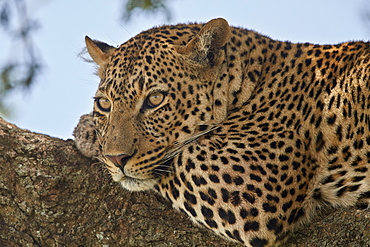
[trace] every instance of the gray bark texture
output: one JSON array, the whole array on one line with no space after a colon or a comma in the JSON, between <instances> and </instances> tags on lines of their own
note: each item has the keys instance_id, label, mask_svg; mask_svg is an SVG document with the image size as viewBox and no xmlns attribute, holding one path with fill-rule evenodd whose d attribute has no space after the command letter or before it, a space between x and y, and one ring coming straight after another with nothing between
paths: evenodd
<instances>
[{"instance_id":1,"label":"gray bark texture","mask_svg":"<svg viewBox=\"0 0 370 247\"><path fill-rule=\"evenodd\" d=\"M21 129L0 118L0 246L123 246L210 246L214 247L229 246L241 246L226 241L216 236L206 229L198 227L191 223L187 216L173 210L168 202L160 196L153 192L132 193L124 190L113 182L102 164L97 161L86 158L76 148L73 140L63 140ZM328 210L313 223L302 227L290 237L287 246L321 246L344 246L359 247L370 246L370 210L357 210L355 207L337 210Z\"/></svg>"}]
</instances>

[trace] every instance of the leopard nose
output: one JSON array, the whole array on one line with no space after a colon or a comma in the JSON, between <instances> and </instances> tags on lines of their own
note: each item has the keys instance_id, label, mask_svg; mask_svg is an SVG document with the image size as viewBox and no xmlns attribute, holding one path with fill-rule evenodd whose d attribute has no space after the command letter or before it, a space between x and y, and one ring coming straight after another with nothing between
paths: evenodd
<instances>
[{"instance_id":1,"label":"leopard nose","mask_svg":"<svg viewBox=\"0 0 370 247\"><path fill-rule=\"evenodd\" d=\"M123 169L127 162L131 157L131 156L126 154L123 154L119 155L105 155L105 157L106 157L110 160L118 167L122 169Z\"/></svg>"}]
</instances>

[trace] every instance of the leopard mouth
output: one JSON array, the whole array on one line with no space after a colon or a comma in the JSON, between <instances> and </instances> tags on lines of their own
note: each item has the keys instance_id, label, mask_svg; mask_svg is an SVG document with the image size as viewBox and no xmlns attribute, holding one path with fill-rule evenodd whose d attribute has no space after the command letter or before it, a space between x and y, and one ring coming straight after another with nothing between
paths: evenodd
<instances>
[{"instance_id":1,"label":"leopard mouth","mask_svg":"<svg viewBox=\"0 0 370 247\"><path fill-rule=\"evenodd\" d=\"M141 191L153 189L155 184L156 184L158 179L156 178L140 179L125 175L122 170L115 166L116 167L110 167L108 164L107 167L112 177L113 181L114 181L120 184L123 188L128 190L131 191Z\"/></svg>"},{"instance_id":2,"label":"leopard mouth","mask_svg":"<svg viewBox=\"0 0 370 247\"><path fill-rule=\"evenodd\" d=\"M152 171L148 177L148 173L144 174L138 173L137 165L133 165L133 163L140 163L137 160L135 161L138 151L136 150L131 156L120 159L120 162L113 162L105 156L102 159L112 177L113 181L117 182L125 189L132 191L141 191L153 189L158 180L160 176L155 175Z\"/></svg>"}]
</instances>

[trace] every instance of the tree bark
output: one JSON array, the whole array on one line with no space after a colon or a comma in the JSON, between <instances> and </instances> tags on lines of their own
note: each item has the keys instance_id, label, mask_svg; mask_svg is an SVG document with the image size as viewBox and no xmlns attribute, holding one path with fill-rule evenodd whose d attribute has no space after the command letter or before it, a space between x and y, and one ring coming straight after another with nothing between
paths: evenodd
<instances>
[{"instance_id":1,"label":"tree bark","mask_svg":"<svg viewBox=\"0 0 370 247\"><path fill-rule=\"evenodd\" d=\"M153 192L132 193L124 190L113 182L102 164L95 160L88 159L78 152L72 140L63 140L20 129L0 118L0 246L156 246L241 246L221 239L206 229L193 225L187 216L173 210L168 202L160 196ZM289 239L288 245L295 246L344 246L359 247L370 246L370 210L357 210L353 207L328 213L316 222L302 228Z\"/></svg>"}]
</instances>

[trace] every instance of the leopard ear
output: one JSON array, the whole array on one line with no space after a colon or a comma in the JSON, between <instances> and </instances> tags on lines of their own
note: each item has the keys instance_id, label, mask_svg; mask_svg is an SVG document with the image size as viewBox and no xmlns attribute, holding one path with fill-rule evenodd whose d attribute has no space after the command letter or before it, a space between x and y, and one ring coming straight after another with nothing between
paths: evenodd
<instances>
[{"instance_id":1,"label":"leopard ear","mask_svg":"<svg viewBox=\"0 0 370 247\"><path fill-rule=\"evenodd\" d=\"M222 49L230 39L230 27L225 19L220 18L214 19L205 24L196 36L190 40L186 46L178 46L177 50L179 53L184 55L194 62L203 66L206 66L210 68L216 67L222 63L224 57L223 54Z\"/></svg>"},{"instance_id":2,"label":"leopard ear","mask_svg":"<svg viewBox=\"0 0 370 247\"><path fill-rule=\"evenodd\" d=\"M87 50L94 62L101 67L106 64L109 53L115 48L105 43L98 41L90 39L88 36L85 36L85 41Z\"/></svg>"}]
</instances>

